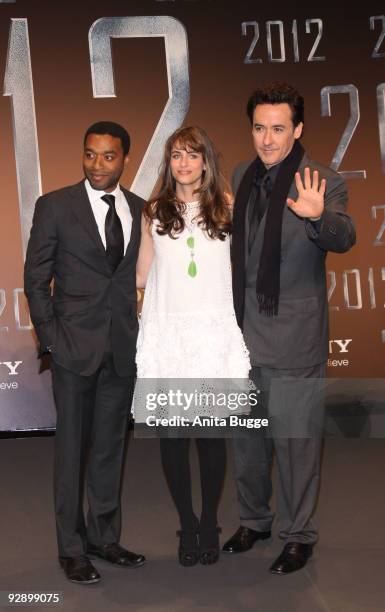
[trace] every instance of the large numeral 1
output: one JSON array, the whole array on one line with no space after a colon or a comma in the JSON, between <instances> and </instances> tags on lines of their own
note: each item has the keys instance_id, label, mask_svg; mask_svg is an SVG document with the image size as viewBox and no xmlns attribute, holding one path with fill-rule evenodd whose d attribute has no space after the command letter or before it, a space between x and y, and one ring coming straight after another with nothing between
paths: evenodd
<instances>
[{"instance_id":1,"label":"large numeral 1","mask_svg":"<svg viewBox=\"0 0 385 612\"><path fill-rule=\"evenodd\" d=\"M361 286L360 273L358 269L353 269L349 270L345 270L342 275L343 281L343 291L344 295L345 307L349 310L358 310L362 309L362 295ZM349 294L349 286L348 282L349 275L353 276L355 283L357 302L356 304L351 304Z\"/></svg>"},{"instance_id":2,"label":"large numeral 1","mask_svg":"<svg viewBox=\"0 0 385 612\"><path fill-rule=\"evenodd\" d=\"M379 125L379 134L380 144L381 160L382 170L385 174L385 83L382 83L377 86L376 92L377 94L378 117Z\"/></svg>"},{"instance_id":3,"label":"large numeral 1","mask_svg":"<svg viewBox=\"0 0 385 612\"><path fill-rule=\"evenodd\" d=\"M89 44L93 91L94 97L115 97L115 91L110 38L145 37L164 37L165 47L169 97L159 121L131 187L134 192L145 199L149 197L158 177L158 170L163 154L163 148L166 140L182 123L187 113L189 102L189 81L187 36L184 26L175 18L167 16L153 16L149 17L104 17L94 22L89 31Z\"/></svg>"},{"instance_id":4,"label":"large numeral 1","mask_svg":"<svg viewBox=\"0 0 385 612\"><path fill-rule=\"evenodd\" d=\"M34 97L27 20L23 18L11 19L11 20L4 85L4 96L11 96L12 107L13 129L19 204L21 226L22 246L25 254L30 232L36 198L41 194L41 180Z\"/></svg>"},{"instance_id":5,"label":"large numeral 1","mask_svg":"<svg viewBox=\"0 0 385 612\"><path fill-rule=\"evenodd\" d=\"M343 158L349 145L359 121L360 117L358 89L350 83L349 85L327 86L322 88L321 93L321 110L322 116L331 116L330 97L331 94L348 94L350 103L350 117L340 141L338 145L330 165L334 170L338 171ZM344 178L366 178L366 170L356 170L354 171L339 171Z\"/></svg>"}]
</instances>

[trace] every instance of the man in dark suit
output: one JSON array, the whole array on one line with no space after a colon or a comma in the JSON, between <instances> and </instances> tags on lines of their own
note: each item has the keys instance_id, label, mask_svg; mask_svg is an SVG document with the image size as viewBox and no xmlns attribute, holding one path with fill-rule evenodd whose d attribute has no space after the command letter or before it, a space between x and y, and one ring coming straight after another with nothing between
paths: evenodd
<instances>
[{"instance_id":1,"label":"man in dark suit","mask_svg":"<svg viewBox=\"0 0 385 612\"><path fill-rule=\"evenodd\" d=\"M42 196L37 200L25 265L25 288L31 315L40 344L40 354L50 353L57 418L55 449L55 508L60 563L68 579L79 584L88 584L100 581L99 575L88 556L97 556L122 567L137 567L143 565L145 557L126 550L119 545L121 523L120 496L122 468L128 418L134 383L137 327L135 268L140 240L141 199L119 185L119 179L128 161L130 138L124 127L112 122L99 122L88 128L84 140L83 167L86 179L79 183ZM88 514L86 522L83 513L84 480L87 486ZM50 286L53 280L52 296Z\"/></svg>"},{"instance_id":2,"label":"man in dark suit","mask_svg":"<svg viewBox=\"0 0 385 612\"><path fill-rule=\"evenodd\" d=\"M241 526L224 546L224 551L234 553L249 550L256 541L270 538L273 515L270 508L272 454L275 449L278 473L277 510L281 520L280 538L285 542L284 550L269 569L275 574L287 574L303 567L311 555L318 534L311 518L315 507L319 483L322 425L321 381L325 377L328 352L328 312L325 261L327 251L346 252L355 242L355 230L346 209L347 195L345 183L339 174L311 160L300 144L304 118L304 100L294 88L284 83L274 83L253 93L247 106L257 158L238 167L234 176L235 201L233 227L233 289L236 315L250 353L252 366L251 377L259 389L269 418L270 429L268 435L234 438L235 466L240 510Z\"/></svg>"}]
</instances>

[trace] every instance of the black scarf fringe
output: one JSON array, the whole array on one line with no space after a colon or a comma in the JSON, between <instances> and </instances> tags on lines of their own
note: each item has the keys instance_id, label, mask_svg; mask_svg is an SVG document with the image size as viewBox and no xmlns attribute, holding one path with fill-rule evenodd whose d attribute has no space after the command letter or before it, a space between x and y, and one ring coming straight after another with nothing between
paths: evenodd
<instances>
[{"instance_id":1,"label":"black scarf fringe","mask_svg":"<svg viewBox=\"0 0 385 612\"><path fill-rule=\"evenodd\" d=\"M273 297L268 297L262 294L257 293L257 299L259 306L259 312L263 314L268 317L277 316L278 314L278 308L279 302Z\"/></svg>"}]
</instances>

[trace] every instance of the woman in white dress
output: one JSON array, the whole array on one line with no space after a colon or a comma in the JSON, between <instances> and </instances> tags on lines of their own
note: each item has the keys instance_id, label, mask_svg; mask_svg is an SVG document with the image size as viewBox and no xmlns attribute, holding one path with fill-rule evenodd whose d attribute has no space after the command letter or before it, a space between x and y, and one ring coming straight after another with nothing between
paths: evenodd
<instances>
[{"instance_id":1,"label":"woman in white dress","mask_svg":"<svg viewBox=\"0 0 385 612\"><path fill-rule=\"evenodd\" d=\"M247 379L250 366L248 353L235 317L232 298L230 255L231 208L218 165L218 158L212 143L204 131L196 126L178 129L166 142L159 193L145 205L142 223L142 241L139 254L137 273L138 288L146 286L138 339L137 356L138 379L156 379L158 384L163 379ZM189 457L189 438L160 438L162 464L170 491L178 512L181 526L178 555L181 565L192 566L198 562L207 565L217 562L219 555L219 529L217 525L217 512L225 474L225 440L221 438L196 438L200 468L202 509L199 521L193 509ZM190 409L189 416L211 412L211 416L224 416L222 408L222 414L214 414L214 407ZM160 415L167 416L167 408Z\"/></svg>"}]
</instances>

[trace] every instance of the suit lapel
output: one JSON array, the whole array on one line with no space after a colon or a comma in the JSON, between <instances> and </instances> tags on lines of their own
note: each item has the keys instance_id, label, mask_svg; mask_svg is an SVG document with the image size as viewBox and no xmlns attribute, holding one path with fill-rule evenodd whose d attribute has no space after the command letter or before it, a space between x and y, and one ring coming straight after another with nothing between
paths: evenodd
<instances>
[{"instance_id":1,"label":"suit lapel","mask_svg":"<svg viewBox=\"0 0 385 612\"><path fill-rule=\"evenodd\" d=\"M128 261L131 251L135 242L136 235L137 229L137 211L132 199L130 196L130 192L121 186L121 189L129 207L132 219L132 223L129 243L127 245L124 256L117 268L117 270Z\"/></svg>"},{"instance_id":2,"label":"suit lapel","mask_svg":"<svg viewBox=\"0 0 385 612\"><path fill-rule=\"evenodd\" d=\"M255 265L255 263L259 261L261 253L263 242L265 227L266 219L266 215L265 213L259 223L254 241L247 259L247 269L249 269L249 264L252 269Z\"/></svg>"},{"instance_id":3,"label":"suit lapel","mask_svg":"<svg viewBox=\"0 0 385 612\"><path fill-rule=\"evenodd\" d=\"M112 274L106 258L106 252L100 236L98 228L92 209L85 186L84 181L82 181L70 188L71 202L71 209L79 222L90 237L99 251L103 255L106 271ZM132 218L132 225L130 239L123 258L119 264L115 272L127 261L134 246L135 247L138 230L140 231L140 218L138 222L138 211L129 193L126 189L121 187L123 193L129 207Z\"/></svg>"},{"instance_id":4,"label":"suit lapel","mask_svg":"<svg viewBox=\"0 0 385 612\"><path fill-rule=\"evenodd\" d=\"M92 239L99 250L105 254L105 249L100 236L96 221L95 220L84 183L84 180L76 185L74 185L71 191L72 199L71 206L74 213L80 223Z\"/></svg>"},{"instance_id":5,"label":"suit lapel","mask_svg":"<svg viewBox=\"0 0 385 612\"><path fill-rule=\"evenodd\" d=\"M303 175L303 171L305 167L309 165L310 160L307 154L305 153L298 167L298 171ZM287 197L295 200L298 198L298 194L295 183L295 180L293 180Z\"/></svg>"},{"instance_id":6,"label":"suit lapel","mask_svg":"<svg viewBox=\"0 0 385 612\"><path fill-rule=\"evenodd\" d=\"M132 201L132 198L130 197L130 193L128 190L121 186L121 190L123 193L125 197L129 207L132 218L133 222L134 220L136 211ZM131 234L132 236L132 231Z\"/></svg>"},{"instance_id":7,"label":"suit lapel","mask_svg":"<svg viewBox=\"0 0 385 612\"><path fill-rule=\"evenodd\" d=\"M255 263L259 261L261 254L263 243L266 220L266 215L265 213L259 224L254 242L248 258L247 259L247 267L249 270L249 261L251 267L255 266ZM282 227L282 246L286 239L286 233L285 231L286 225L285 221L289 216L295 214L289 210L287 206L286 206L283 212ZM288 193L288 198L295 199L299 196L296 187L295 180L293 180ZM305 153L298 167L298 171L302 173L304 169L309 163L309 159L306 153ZM245 231L248 229L245 223ZM247 234L246 239L247 241Z\"/></svg>"}]
</instances>

